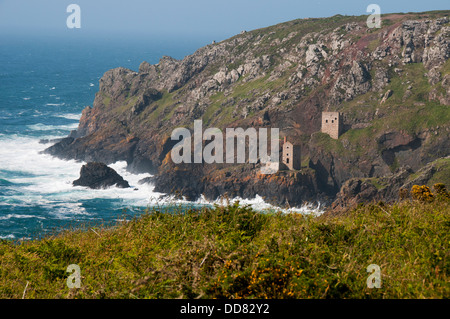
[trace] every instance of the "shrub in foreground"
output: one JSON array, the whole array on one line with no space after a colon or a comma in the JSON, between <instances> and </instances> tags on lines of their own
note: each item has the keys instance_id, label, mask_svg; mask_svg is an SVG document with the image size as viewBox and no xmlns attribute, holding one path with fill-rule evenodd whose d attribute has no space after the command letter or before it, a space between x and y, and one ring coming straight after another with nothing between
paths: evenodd
<instances>
[{"instance_id":1,"label":"shrub in foreground","mask_svg":"<svg viewBox=\"0 0 450 319\"><path fill-rule=\"evenodd\" d=\"M450 298L450 268L449 243L450 217L448 200L437 199L432 202L407 201L390 205L372 204L358 207L345 216L324 216L316 217L276 212L261 213L238 205L165 213L153 209L133 220L120 222L113 227L100 227L86 230L72 229L43 239L23 242L0 241L0 298L111 298ZM367 287L367 267L372 264L380 265L381 274L381 289ZM81 288L68 288L66 268L71 264L79 265L81 272Z\"/></svg>"}]
</instances>

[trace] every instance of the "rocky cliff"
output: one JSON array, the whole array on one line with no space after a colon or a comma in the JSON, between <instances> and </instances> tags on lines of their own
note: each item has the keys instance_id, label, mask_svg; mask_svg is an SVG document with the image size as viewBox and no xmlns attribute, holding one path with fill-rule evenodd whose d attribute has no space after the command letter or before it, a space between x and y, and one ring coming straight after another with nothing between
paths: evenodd
<instances>
[{"instance_id":1,"label":"rocky cliff","mask_svg":"<svg viewBox=\"0 0 450 319\"><path fill-rule=\"evenodd\" d=\"M295 20L270 27L242 33L224 41L206 46L180 61L165 56L155 66L143 61L137 72L123 68L111 69L100 79L100 87L92 106L83 110L78 130L45 151L57 157L111 163L120 160L127 161L130 170L152 172L157 191L175 193L194 199L202 194L212 200L221 195L230 196L253 197L258 194L279 205L298 205L305 201L332 202L346 181L356 178L392 178L407 166L411 175L432 162L449 155L450 113L450 34L449 11L383 15L381 28L368 29L365 17L335 16L329 18ZM173 164L169 155L175 142L169 138L175 127L193 128L194 119L203 119L203 127L226 128L230 127L279 128L282 135L301 145L302 169L297 171L281 171L273 175L259 175L259 164ZM321 132L321 114L324 110L343 112L344 132L336 141Z\"/></svg>"}]
</instances>

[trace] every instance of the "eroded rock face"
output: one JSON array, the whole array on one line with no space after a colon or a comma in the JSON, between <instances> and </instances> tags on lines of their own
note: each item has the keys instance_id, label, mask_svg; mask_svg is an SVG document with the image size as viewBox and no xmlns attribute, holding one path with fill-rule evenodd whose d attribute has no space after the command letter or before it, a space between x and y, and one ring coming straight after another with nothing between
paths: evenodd
<instances>
[{"instance_id":1,"label":"eroded rock face","mask_svg":"<svg viewBox=\"0 0 450 319\"><path fill-rule=\"evenodd\" d=\"M107 188L113 186L121 188L127 188L131 186L113 169L102 163L95 162L91 162L82 166L80 173L80 178L72 182L74 186L83 186L88 187L94 189L100 189Z\"/></svg>"},{"instance_id":2,"label":"eroded rock face","mask_svg":"<svg viewBox=\"0 0 450 319\"><path fill-rule=\"evenodd\" d=\"M357 61L353 61L353 63L348 72L342 72L340 76L336 80L332 93L332 103L337 104L343 101L347 101L351 100L356 96L365 93L369 91L371 87L371 83L370 81L371 77L365 65Z\"/></svg>"},{"instance_id":3,"label":"eroded rock face","mask_svg":"<svg viewBox=\"0 0 450 319\"><path fill-rule=\"evenodd\" d=\"M449 155L449 128L442 126L407 132L392 125L375 130L375 121L393 122L396 110L402 108L420 117L429 102L448 105L450 100L450 80L447 66L450 50L448 18L439 14L412 14L385 16L392 21L378 30L368 30L363 20L356 22L349 17L332 18L323 23L318 19L295 21L264 29L243 33L224 41L205 46L181 60L165 56L156 64L142 63L137 72L123 68L117 68L106 72L100 81L100 87L92 106L83 110L78 130L45 151L60 158L102 162L108 165L117 161L127 161L129 169L138 172L150 172L156 176L152 181L160 192L179 192L194 200L204 194L209 200L228 192L230 196L253 197L257 194L274 199L275 203L295 205L321 198L333 198L348 179L386 176L398 166L408 165L415 171L437 158ZM216 127L224 130L230 127L273 127L302 145L302 158L309 158L308 172L292 178L259 178L252 166L240 169L203 164L193 167L172 166L166 159L174 144L169 139L175 127L191 127L195 119L202 119L205 127ZM321 111L344 111L345 130L355 134L345 134L334 144L320 136ZM413 77L425 77L426 85L414 87ZM374 130L364 139L357 139L358 131ZM413 100L417 90L422 90L419 102Z\"/></svg>"},{"instance_id":4,"label":"eroded rock face","mask_svg":"<svg viewBox=\"0 0 450 319\"><path fill-rule=\"evenodd\" d=\"M334 210L338 210L345 209L349 207L355 207L357 204L371 201L377 198L378 192L377 188L369 182L358 179L351 179L346 181L337 195L336 200L332 204L331 208Z\"/></svg>"},{"instance_id":5,"label":"eroded rock face","mask_svg":"<svg viewBox=\"0 0 450 319\"><path fill-rule=\"evenodd\" d=\"M343 214L359 204L365 204L380 201L391 202L399 200L399 193L402 188L409 192L413 185L427 185L436 173L441 174L443 170L448 170L448 166L439 164L439 161L445 160L449 161L450 157L429 163L416 172L408 166L400 168L396 172L377 179L368 179L354 178L346 181L338 193L335 200L330 206L329 214Z\"/></svg>"}]
</instances>

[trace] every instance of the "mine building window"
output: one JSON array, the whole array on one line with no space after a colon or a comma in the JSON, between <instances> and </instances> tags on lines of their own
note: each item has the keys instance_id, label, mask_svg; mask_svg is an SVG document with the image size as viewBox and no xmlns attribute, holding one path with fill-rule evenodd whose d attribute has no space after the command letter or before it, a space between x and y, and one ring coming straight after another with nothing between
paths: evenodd
<instances>
[{"instance_id":1,"label":"mine building window","mask_svg":"<svg viewBox=\"0 0 450 319\"><path fill-rule=\"evenodd\" d=\"M289 164L289 158L287 158L286 161L287 164Z\"/></svg>"},{"instance_id":2,"label":"mine building window","mask_svg":"<svg viewBox=\"0 0 450 319\"><path fill-rule=\"evenodd\" d=\"M328 123L328 120L326 120L326 123Z\"/></svg>"},{"instance_id":3,"label":"mine building window","mask_svg":"<svg viewBox=\"0 0 450 319\"><path fill-rule=\"evenodd\" d=\"M332 120L332 123L334 123L334 120Z\"/></svg>"}]
</instances>

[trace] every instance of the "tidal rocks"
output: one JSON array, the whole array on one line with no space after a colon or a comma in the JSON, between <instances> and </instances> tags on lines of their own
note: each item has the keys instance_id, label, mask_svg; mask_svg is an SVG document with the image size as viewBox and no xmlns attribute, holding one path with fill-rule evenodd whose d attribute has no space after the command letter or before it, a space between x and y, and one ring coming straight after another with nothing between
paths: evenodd
<instances>
[{"instance_id":1,"label":"tidal rocks","mask_svg":"<svg viewBox=\"0 0 450 319\"><path fill-rule=\"evenodd\" d=\"M56 143L50 147L43 151L43 153L45 153L53 155L60 154L64 153L65 150L69 148L69 146L74 140L74 138L72 137L67 137L60 140Z\"/></svg>"},{"instance_id":2,"label":"tidal rocks","mask_svg":"<svg viewBox=\"0 0 450 319\"><path fill-rule=\"evenodd\" d=\"M106 188L111 186L115 186L121 188L127 188L131 186L113 169L102 163L96 162L91 162L82 166L80 173L80 178L72 183L75 186L85 186L94 189L99 189Z\"/></svg>"}]
</instances>

